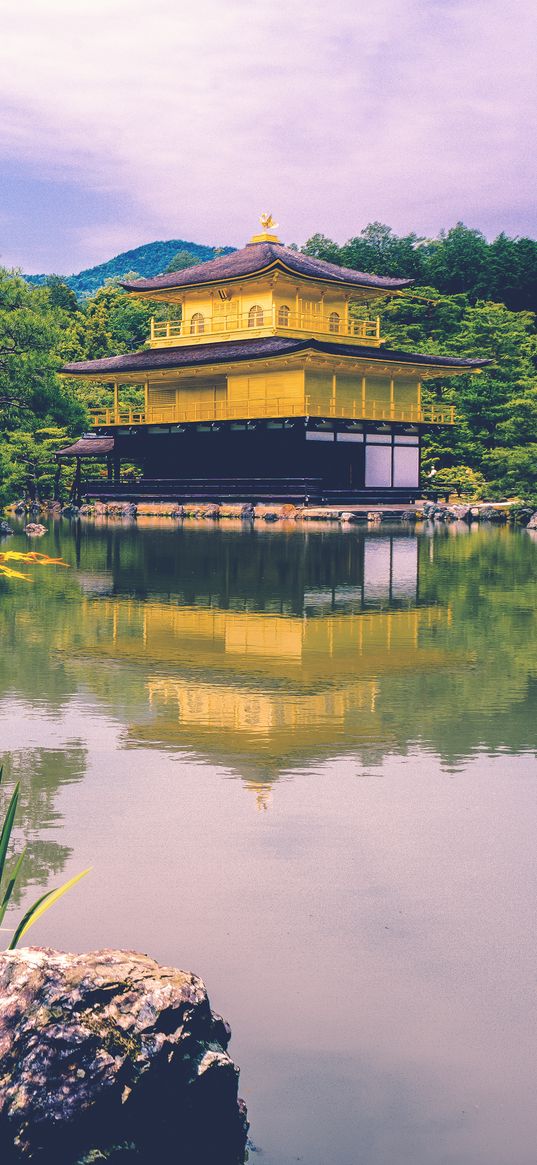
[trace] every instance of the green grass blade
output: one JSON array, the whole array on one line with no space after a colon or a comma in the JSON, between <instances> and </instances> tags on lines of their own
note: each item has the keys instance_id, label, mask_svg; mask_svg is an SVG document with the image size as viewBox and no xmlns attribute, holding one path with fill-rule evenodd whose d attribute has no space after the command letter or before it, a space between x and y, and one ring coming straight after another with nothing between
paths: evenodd
<instances>
[{"instance_id":1,"label":"green grass blade","mask_svg":"<svg viewBox=\"0 0 537 1165\"><path fill-rule=\"evenodd\" d=\"M32 914L41 904L45 902L47 898L51 895L52 891L47 891L44 895L39 898L26 913L23 917L17 928L7 949L10 950L15 948L26 927L26 925Z\"/></svg>"},{"instance_id":2,"label":"green grass blade","mask_svg":"<svg viewBox=\"0 0 537 1165\"><path fill-rule=\"evenodd\" d=\"M9 945L8 950L16 949L15 948L20 940L30 927L64 894L82 878L90 872L89 867L62 885L58 889L50 891L37 900L26 913L17 928Z\"/></svg>"},{"instance_id":3,"label":"green grass blade","mask_svg":"<svg viewBox=\"0 0 537 1165\"><path fill-rule=\"evenodd\" d=\"M19 856L17 860L11 875L2 900L0 904L0 926L1 926L19 874L26 852L26 846Z\"/></svg>"},{"instance_id":4,"label":"green grass blade","mask_svg":"<svg viewBox=\"0 0 537 1165\"><path fill-rule=\"evenodd\" d=\"M17 783L11 798L0 836L0 883L3 876L5 862L16 811L20 789L20 783Z\"/></svg>"}]
</instances>

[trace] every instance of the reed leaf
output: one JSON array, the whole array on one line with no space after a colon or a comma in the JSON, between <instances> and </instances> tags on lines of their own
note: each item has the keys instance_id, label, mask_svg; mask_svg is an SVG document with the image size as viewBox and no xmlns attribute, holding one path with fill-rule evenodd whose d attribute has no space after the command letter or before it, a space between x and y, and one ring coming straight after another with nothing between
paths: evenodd
<instances>
[{"instance_id":1,"label":"reed leaf","mask_svg":"<svg viewBox=\"0 0 537 1165\"><path fill-rule=\"evenodd\" d=\"M16 862L6 888L4 895L0 904L0 927L3 922L7 907L11 898L26 852L26 846L19 856Z\"/></svg>"},{"instance_id":2,"label":"reed leaf","mask_svg":"<svg viewBox=\"0 0 537 1165\"><path fill-rule=\"evenodd\" d=\"M48 892L37 900L28 910L19 924L8 947L9 951L15 949L22 937L33 924L57 901L73 886L87 874L91 871L87 868L56 889Z\"/></svg>"},{"instance_id":3,"label":"reed leaf","mask_svg":"<svg viewBox=\"0 0 537 1165\"><path fill-rule=\"evenodd\" d=\"M3 876L5 862L19 797L21 783L17 782L9 804L0 835L0 883Z\"/></svg>"}]
</instances>

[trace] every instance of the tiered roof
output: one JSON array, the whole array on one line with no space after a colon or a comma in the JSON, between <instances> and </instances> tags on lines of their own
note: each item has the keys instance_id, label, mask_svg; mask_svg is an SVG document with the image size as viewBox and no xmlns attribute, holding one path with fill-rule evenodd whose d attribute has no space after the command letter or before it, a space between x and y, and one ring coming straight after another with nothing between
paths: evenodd
<instances>
[{"instance_id":1,"label":"tiered roof","mask_svg":"<svg viewBox=\"0 0 537 1165\"><path fill-rule=\"evenodd\" d=\"M223 283L250 278L272 271L281 271L303 278L347 287L364 288L383 292L401 289L413 284L413 280L387 277L361 272L303 254L278 242L265 241L250 243L240 250L179 271L158 276L154 278L123 282L122 286L130 292L146 293Z\"/></svg>"},{"instance_id":2,"label":"tiered roof","mask_svg":"<svg viewBox=\"0 0 537 1165\"><path fill-rule=\"evenodd\" d=\"M370 359L377 361L410 364L426 368L436 368L455 371L474 370L488 364L488 360L450 356L435 356L396 350L313 339L307 336L300 338L277 336L266 337L146 350L128 354L66 364L61 371L70 376L99 376L135 372L174 369L294 355L305 352L352 357L360 361Z\"/></svg>"}]
</instances>

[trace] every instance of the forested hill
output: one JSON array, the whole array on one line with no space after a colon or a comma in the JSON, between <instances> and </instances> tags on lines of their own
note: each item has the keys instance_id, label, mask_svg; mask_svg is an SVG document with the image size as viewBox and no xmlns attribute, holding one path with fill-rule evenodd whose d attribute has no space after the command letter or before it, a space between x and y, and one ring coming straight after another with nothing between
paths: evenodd
<instances>
[{"instance_id":1,"label":"forested hill","mask_svg":"<svg viewBox=\"0 0 537 1165\"><path fill-rule=\"evenodd\" d=\"M80 298L91 294L104 285L106 280L112 278L122 278L135 272L141 277L153 277L163 272L179 253L187 253L193 257L198 264L214 258L216 253L225 254L232 252L234 248L228 247L216 248L178 239L164 241L155 241L121 253L108 261L64 278L64 280ZM23 276L27 281L35 285L43 285L51 276L43 274Z\"/></svg>"}]
</instances>

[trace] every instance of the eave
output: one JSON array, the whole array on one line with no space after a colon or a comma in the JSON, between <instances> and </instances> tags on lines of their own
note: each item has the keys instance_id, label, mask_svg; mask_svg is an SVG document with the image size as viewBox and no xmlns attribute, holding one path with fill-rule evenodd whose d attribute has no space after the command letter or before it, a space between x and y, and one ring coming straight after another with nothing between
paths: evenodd
<instances>
[{"instance_id":1,"label":"eave","mask_svg":"<svg viewBox=\"0 0 537 1165\"><path fill-rule=\"evenodd\" d=\"M157 379L199 376L232 373L235 369L258 368L280 363L314 362L332 368L339 365L350 370L354 367L367 374L367 370L426 379L476 373L492 361L465 360L448 357L433 358L428 354L402 352L379 348L353 347L340 343L330 343L309 339L302 341L290 338L285 341L278 337L268 337L262 340L209 344L202 346L154 349L89 362L79 362L64 366L59 375L109 383L134 383Z\"/></svg>"},{"instance_id":2,"label":"eave","mask_svg":"<svg viewBox=\"0 0 537 1165\"><path fill-rule=\"evenodd\" d=\"M254 282L276 272L282 272L295 282L304 282L340 288L350 293L354 292L362 298L364 292L375 298L392 294L411 286L414 280L402 280L392 287L347 281L330 277L297 272L280 260L275 261L250 273L248 273L186 284L175 284L152 290L138 290L128 283L120 284L128 293L141 299L158 300L166 301L171 293L188 294L213 288Z\"/></svg>"}]
</instances>

